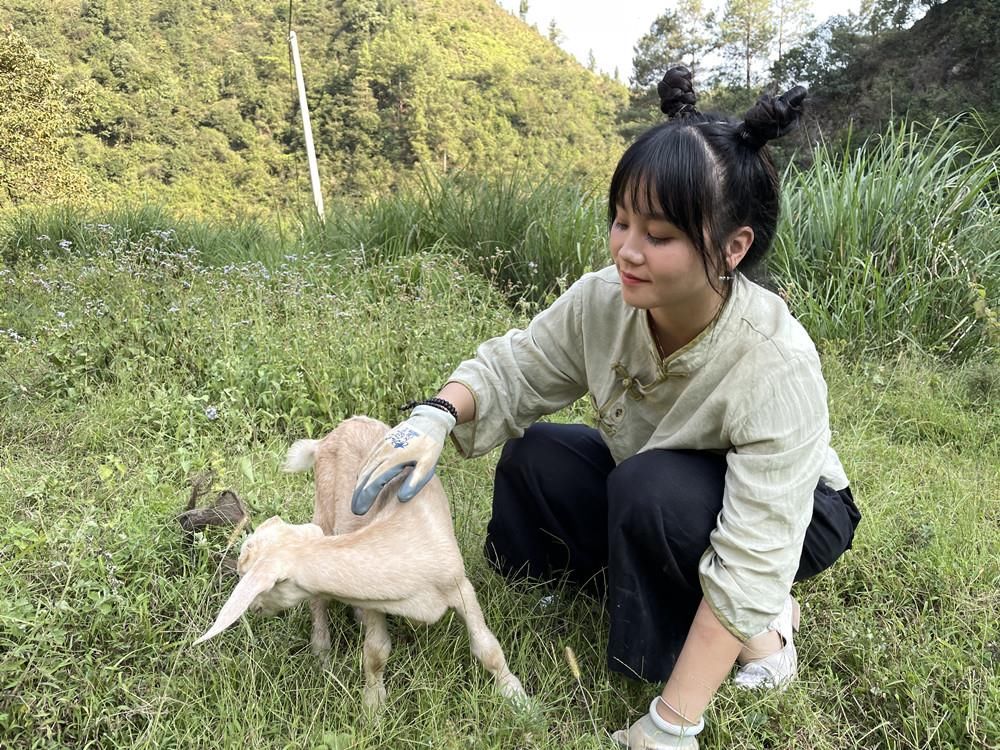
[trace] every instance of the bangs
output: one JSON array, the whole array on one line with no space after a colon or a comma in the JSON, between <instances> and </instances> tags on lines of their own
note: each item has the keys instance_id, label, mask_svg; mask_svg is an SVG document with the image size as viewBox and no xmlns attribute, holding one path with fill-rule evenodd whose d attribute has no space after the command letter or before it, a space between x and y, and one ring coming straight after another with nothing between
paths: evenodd
<instances>
[{"instance_id":1,"label":"bangs","mask_svg":"<svg viewBox=\"0 0 1000 750\"><path fill-rule=\"evenodd\" d=\"M628 148L620 160L612 178L609 191L609 227L613 224L618 204L641 214L662 217L684 232L705 255L705 232L714 237L714 229L706 219L714 215L716 169L703 138L694 127L683 123L667 123L645 133Z\"/></svg>"}]
</instances>

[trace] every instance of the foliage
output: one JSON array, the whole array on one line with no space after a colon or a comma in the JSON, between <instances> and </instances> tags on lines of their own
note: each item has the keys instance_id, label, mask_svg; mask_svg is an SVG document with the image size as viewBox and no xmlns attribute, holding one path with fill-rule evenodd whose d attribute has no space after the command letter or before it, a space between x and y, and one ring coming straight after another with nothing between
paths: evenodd
<instances>
[{"instance_id":1,"label":"foliage","mask_svg":"<svg viewBox=\"0 0 1000 750\"><path fill-rule=\"evenodd\" d=\"M569 178L605 171L620 146L613 119L627 92L617 82L582 69L571 57L488 0L324 0L291 6L283 0L206 4L189 0L93 0L84 3L0 0L0 11L29 42L47 53L54 80L64 87L92 86L94 106L78 124L74 158L92 183L92 195L101 202L155 200L187 214L284 211L308 201L308 180L302 153L303 137L285 39L291 25L298 33L323 186L326 197L385 195L414 171L519 168L539 174L559 173Z\"/></svg>"},{"instance_id":2,"label":"foliage","mask_svg":"<svg viewBox=\"0 0 1000 750\"><path fill-rule=\"evenodd\" d=\"M912 23L920 10L940 3L945 0L863 0L861 4L860 17L867 32L874 35L889 29L902 29Z\"/></svg>"},{"instance_id":3,"label":"foliage","mask_svg":"<svg viewBox=\"0 0 1000 750\"><path fill-rule=\"evenodd\" d=\"M75 130L84 114L86 106L86 92L67 90L57 80L53 64L40 56L20 34L8 30L0 33L0 209L10 206L82 198L86 182L70 151L69 135Z\"/></svg>"},{"instance_id":4,"label":"foliage","mask_svg":"<svg viewBox=\"0 0 1000 750\"><path fill-rule=\"evenodd\" d=\"M918 125L894 126L857 149L820 144L802 164L792 163L785 176L782 216L770 265L774 284L786 297L793 311L816 338L845 340L855 355L895 351L904 342L960 360L997 352L996 312L1000 309L996 151L967 131L961 120L924 128ZM199 247L198 261L220 267L253 260L275 270L290 256L317 254L374 269L425 253L451 256L486 277L513 308L531 310L547 302L583 272L606 265L606 203L602 188L567 185L518 175L485 179L462 174L443 177L428 173L392 196L358 205L334 204L324 224L307 215L301 220L266 224L256 220L210 223L178 219L152 207L86 215L71 210L25 211L10 217L0 229L0 257L12 264L75 254L94 244L93 231L108 231L107 242L126 242L155 231L169 231L179 248Z\"/></svg>"},{"instance_id":5,"label":"foliage","mask_svg":"<svg viewBox=\"0 0 1000 750\"><path fill-rule=\"evenodd\" d=\"M987 122L986 138L998 144L996 128L1000 125L1000 69L993 63L1000 54L1000 5L992 0L950 0L930 6L925 15L908 28L900 29L871 15L835 17L812 32L773 69L773 76L778 82L808 81L810 88L809 118L813 128L825 133L831 142L850 127L855 136L879 132L892 120L942 118L974 110ZM876 3L872 10L896 8L897 3ZM897 7L912 9L914 3L903 3Z\"/></svg>"},{"instance_id":6,"label":"foliage","mask_svg":"<svg viewBox=\"0 0 1000 750\"><path fill-rule=\"evenodd\" d=\"M94 231L108 243L128 242L167 231L179 248L199 247L198 262L218 266L253 260L275 269L289 254L318 253L376 267L428 251L455 256L491 280L509 302L531 305L543 303L584 272L606 264L606 202L601 191L516 174L486 179L459 173L443 177L429 172L395 195L356 204L333 204L324 223L307 214L292 226L267 224L251 217L221 222L182 220L152 205L86 214L66 208L24 211L7 217L0 257L8 263L77 253L94 244Z\"/></svg>"},{"instance_id":7,"label":"foliage","mask_svg":"<svg viewBox=\"0 0 1000 750\"><path fill-rule=\"evenodd\" d=\"M622 134L630 140L644 129L662 118L659 109L659 98L656 86L670 66L677 63L684 63L696 77L701 75L705 58L719 47L717 23L714 11L708 10L702 0L682 0L675 9L667 10L655 19L648 31L634 45L633 74L630 80L629 107L619 115Z\"/></svg>"},{"instance_id":8,"label":"foliage","mask_svg":"<svg viewBox=\"0 0 1000 750\"><path fill-rule=\"evenodd\" d=\"M720 26L723 56L726 63L721 72L722 79L733 85L743 85L748 89L760 80L762 65L776 39L777 27L772 18L772 0L727 0Z\"/></svg>"}]
</instances>

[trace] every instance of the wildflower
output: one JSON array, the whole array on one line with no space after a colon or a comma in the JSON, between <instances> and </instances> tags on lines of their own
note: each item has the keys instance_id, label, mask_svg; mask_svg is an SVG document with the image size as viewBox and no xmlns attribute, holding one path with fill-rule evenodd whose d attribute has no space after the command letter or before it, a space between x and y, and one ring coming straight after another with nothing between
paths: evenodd
<instances>
[{"instance_id":1,"label":"wildflower","mask_svg":"<svg viewBox=\"0 0 1000 750\"><path fill-rule=\"evenodd\" d=\"M59 318L65 318L66 314L64 311L57 311L55 315Z\"/></svg>"},{"instance_id":2,"label":"wildflower","mask_svg":"<svg viewBox=\"0 0 1000 750\"><path fill-rule=\"evenodd\" d=\"M168 309L168 313L175 313L179 312L179 307L175 305L173 305Z\"/></svg>"},{"instance_id":3,"label":"wildflower","mask_svg":"<svg viewBox=\"0 0 1000 750\"><path fill-rule=\"evenodd\" d=\"M210 405L205 408L204 412L206 417L210 420L215 420L218 416L218 412L216 407Z\"/></svg>"},{"instance_id":4,"label":"wildflower","mask_svg":"<svg viewBox=\"0 0 1000 750\"><path fill-rule=\"evenodd\" d=\"M64 239L57 243L60 248L64 249L68 249L72 246L72 242L68 240Z\"/></svg>"},{"instance_id":5,"label":"wildflower","mask_svg":"<svg viewBox=\"0 0 1000 750\"><path fill-rule=\"evenodd\" d=\"M36 236L36 241L49 241L50 237L47 235L43 235Z\"/></svg>"}]
</instances>

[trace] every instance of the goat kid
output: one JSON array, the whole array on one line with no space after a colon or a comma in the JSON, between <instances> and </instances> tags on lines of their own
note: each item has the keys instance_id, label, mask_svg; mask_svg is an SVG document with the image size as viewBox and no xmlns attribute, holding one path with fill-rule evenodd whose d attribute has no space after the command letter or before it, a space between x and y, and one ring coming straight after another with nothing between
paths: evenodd
<instances>
[{"instance_id":1,"label":"goat kid","mask_svg":"<svg viewBox=\"0 0 1000 750\"><path fill-rule=\"evenodd\" d=\"M499 643L486 624L473 587L468 580L455 536L447 498L440 481L435 475L412 501L403 504L395 499L401 476L385 486L372 509L363 517L353 514L349 504L358 475L371 449L389 429L384 423L365 417L353 417L341 423L322 440L300 440L290 448L284 469L293 473L314 468L315 498L313 523L293 525L275 516L262 523L242 545L237 568L241 578L210 629L194 643L202 643L225 630L249 609L270 615L309 599L312 604L312 653L326 661L331 646L327 607L331 598L356 607L364 630L363 663L365 678L364 704L373 709L385 703L384 669L391 647L385 615L401 615L420 622L434 623L453 607L469 630L471 652L495 678L501 694L513 700L527 697L518 678L511 673Z\"/></svg>"}]
</instances>

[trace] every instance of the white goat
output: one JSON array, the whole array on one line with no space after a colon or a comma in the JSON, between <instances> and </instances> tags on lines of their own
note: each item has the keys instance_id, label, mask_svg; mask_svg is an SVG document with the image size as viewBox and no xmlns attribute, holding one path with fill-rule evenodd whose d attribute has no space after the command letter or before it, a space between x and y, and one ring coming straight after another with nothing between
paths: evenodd
<instances>
[{"instance_id":1,"label":"white goat","mask_svg":"<svg viewBox=\"0 0 1000 750\"><path fill-rule=\"evenodd\" d=\"M443 486L435 475L412 501L400 503L395 496L402 476L386 485L368 514L359 517L350 511L351 497L360 470L372 447L389 429L384 423L364 417L353 417L341 423L322 440L300 440L290 448L284 469L293 472L314 468L315 499L313 523L292 525L275 516L263 522L243 544L237 565L241 579L210 628L195 644L212 638L240 618L248 608L268 615L310 599L313 625L311 645L314 654L325 660L331 647L327 609L330 598L357 607L364 630L363 665L366 680L364 705L375 708L385 702L384 669L391 647L385 614L400 615L429 624L438 621L451 606L462 617L469 631L471 652L495 678L501 693L512 700L526 696L518 678L510 672L499 643L486 624L474 590L466 576Z\"/></svg>"}]
</instances>

